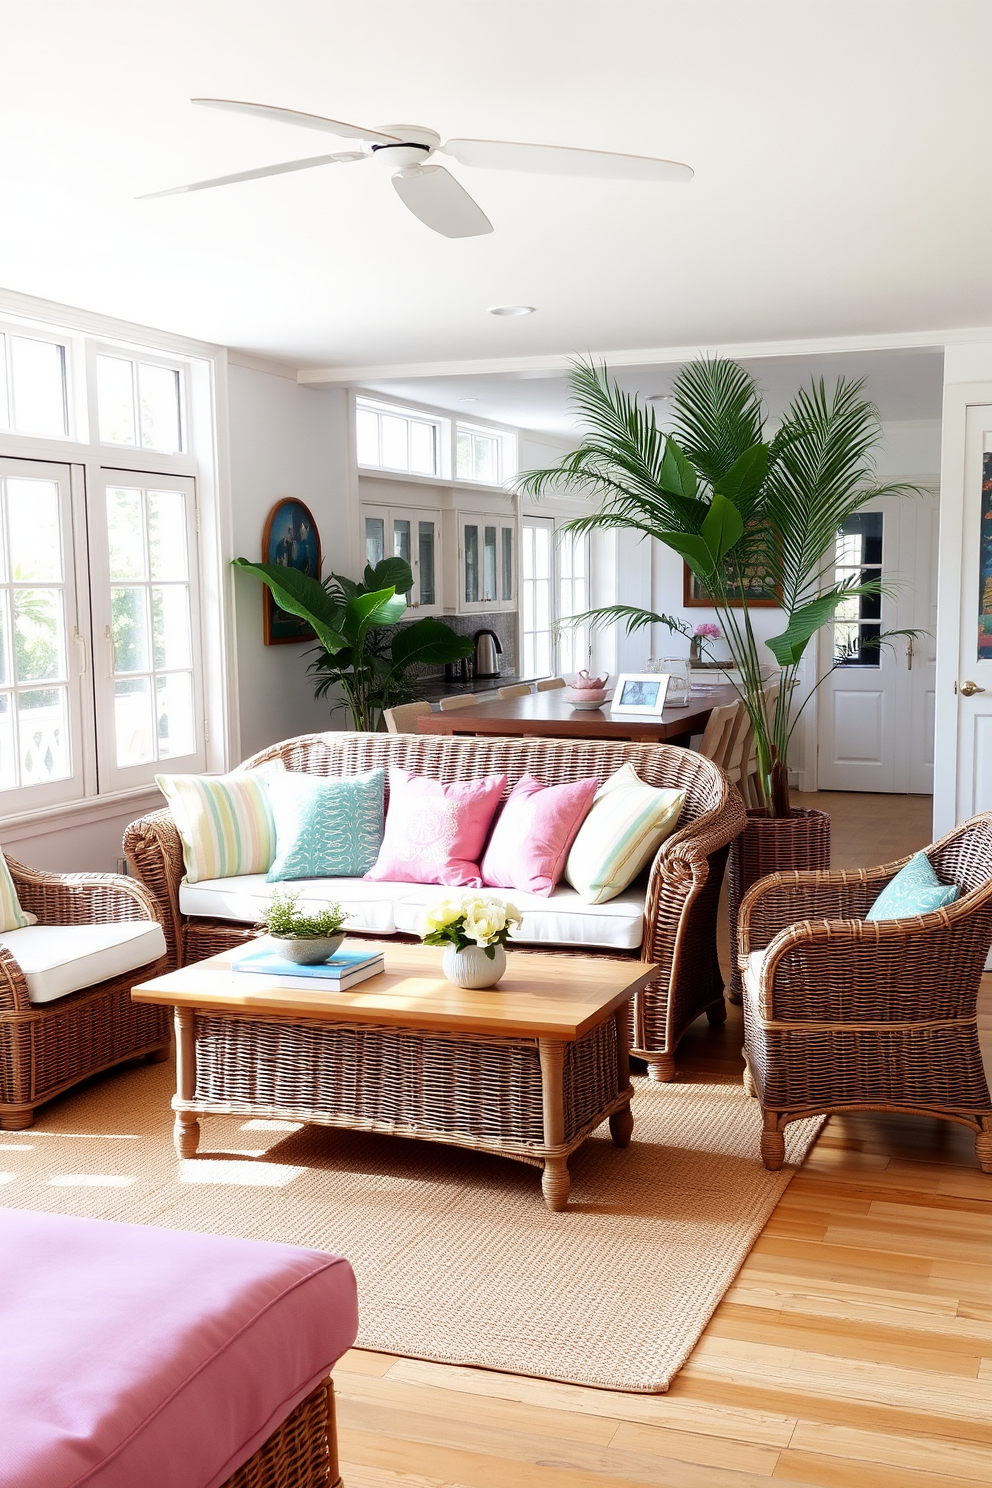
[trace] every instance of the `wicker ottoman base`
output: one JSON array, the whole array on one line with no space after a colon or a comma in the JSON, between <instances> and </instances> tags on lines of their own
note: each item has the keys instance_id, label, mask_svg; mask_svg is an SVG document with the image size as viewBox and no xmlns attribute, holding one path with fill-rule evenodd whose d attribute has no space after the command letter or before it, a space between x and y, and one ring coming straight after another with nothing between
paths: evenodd
<instances>
[{"instance_id":1,"label":"wicker ottoman base","mask_svg":"<svg viewBox=\"0 0 992 1488\"><path fill-rule=\"evenodd\" d=\"M326 1379L300 1403L253 1455L224 1483L223 1488L343 1488L339 1472L332 1382Z\"/></svg>"}]
</instances>

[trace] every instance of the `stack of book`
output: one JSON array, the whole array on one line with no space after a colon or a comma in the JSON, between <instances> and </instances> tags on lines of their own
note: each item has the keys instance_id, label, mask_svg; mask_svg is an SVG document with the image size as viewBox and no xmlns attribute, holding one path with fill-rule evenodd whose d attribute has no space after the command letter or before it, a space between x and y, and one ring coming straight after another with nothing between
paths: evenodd
<instances>
[{"instance_id":1,"label":"stack of book","mask_svg":"<svg viewBox=\"0 0 992 1488\"><path fill-rule=\"evenodd\" d=\"M232 962L232 969L236 971L276 976L281 979L341 991L384 972L384 959L382 953L361 949L341 948L325 962L314 965L306 965L293 962L283 957L269 947L262 947Z\"/></svg>"}]
</instances>

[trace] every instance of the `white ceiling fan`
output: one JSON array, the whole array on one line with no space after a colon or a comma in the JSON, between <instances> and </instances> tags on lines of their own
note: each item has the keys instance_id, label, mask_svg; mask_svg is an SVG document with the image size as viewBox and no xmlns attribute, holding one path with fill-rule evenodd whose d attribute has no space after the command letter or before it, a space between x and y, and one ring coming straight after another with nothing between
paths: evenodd
<instances>
[{"instance_id":1,"label":"white ceiling fan","mask_svg":"<svg viewBox=\"0 0 992 1488\"><path fill-rule=\"evenodd\" d=\"M391 125L381 129L368 129L296 110L232 100L196 98L194 104L281 121L360 142L364 149L294 160L150 193L144 199L163 197L337 163L346 164L374 158L388 162L393 186L405 206L430 229L453 239L492 233L492 224L475 201L443 166L428 163L438 151L468 166L576 177L671 182L689 181L694 173L688 165L668 160L570 147L483 140L454 139L442 144L436 131L421 126Z\"/></svg>"}]
</instances>

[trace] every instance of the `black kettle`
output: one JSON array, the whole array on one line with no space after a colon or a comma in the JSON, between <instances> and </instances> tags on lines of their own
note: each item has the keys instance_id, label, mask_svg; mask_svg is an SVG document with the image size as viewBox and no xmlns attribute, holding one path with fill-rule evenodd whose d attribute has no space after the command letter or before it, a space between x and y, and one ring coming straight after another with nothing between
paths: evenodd
<instances>
[{"instance_id":1,"label":"black kettle","mask_svg":"<svg viewBox=\"0 0 992 1488\"><path fill-rule=\"evenodd\" d=\"M475 633L473 638L475 646L473 662L473 674L476 679L492 678L500 676L499 658L502 654L502 646L497 635L491 629L481 629Z\"/></svg>"}]
</instances>

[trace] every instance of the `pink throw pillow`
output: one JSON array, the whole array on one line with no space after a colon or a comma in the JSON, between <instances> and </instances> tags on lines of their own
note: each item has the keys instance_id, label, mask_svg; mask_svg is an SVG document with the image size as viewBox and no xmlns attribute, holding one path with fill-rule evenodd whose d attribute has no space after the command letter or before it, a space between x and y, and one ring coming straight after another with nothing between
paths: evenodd
<instances>
[{"instance_id":1,"label":"pink throw pillow","mask_svg":"<svg viewBox=\"0 0 992 1488\"><path fill-rule=\"evenodd\" d=\"M389 772L390 795L382 845L375 866L365 874L365 879L438 884L470 888L482 887L479 858L500 799L507 783L506 775L489 776L480 781L445 783L392 767Z\"/></svg>"},{"instance_id":2,"label":"pink throw pillow","mask_svg":"<svg viewBox=\"0 0 992 1488\"><path fill-rule=\"evenodd\" d=\"M592 803L599 784L595 778L545 788L535 777L525 775L515 786L498 819L482 864L483 881L488 886L524 890L547 896L552 893L563 872L568 852Z\"/></svg>"}]
</instances>

